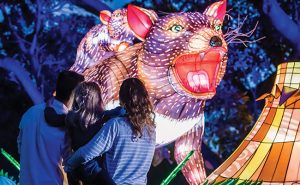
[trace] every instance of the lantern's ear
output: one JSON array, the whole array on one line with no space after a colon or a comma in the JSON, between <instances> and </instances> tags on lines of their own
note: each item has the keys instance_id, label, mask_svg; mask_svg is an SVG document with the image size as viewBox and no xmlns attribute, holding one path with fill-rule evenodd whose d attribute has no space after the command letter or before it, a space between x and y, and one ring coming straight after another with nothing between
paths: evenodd
<instances>
[{"instance_id":1,"label":"lantern's ear","mask_svg":"<svg viewBox=\"0 0 300 185\"><path fill-rule=\"evenodd\" d=\"M155 12L150 10L148 10L129 4L127 10L127 21L130 28L138 39L144 41L146 37L153 25L155 20L157 19L157 16Z\"/></svg>"},{"instance_id":2,"label":"lantern's ear","mask_svg":"<svg viewBox=\"0 0 300 185\"><path fill-rule=\"evenodd\" d=\"M226 0L221 0L223 1L216 2L211 5L205 9L204 13L205 15L212 19L212 21L219 23L217 24L222 24L226 13Z\"/></svg>"},{"instance_id":3,"label":"lantern's ear","mask_svg":"<svg viewBox=\"0 0 300 185\"><path fill-rule=\"evenodd\" d=\"M111 17L111 12L107 10L103 10L102 12L101 10L99 14L100 20L104 25L107 25Z\"/></svg>"}]
</instances>

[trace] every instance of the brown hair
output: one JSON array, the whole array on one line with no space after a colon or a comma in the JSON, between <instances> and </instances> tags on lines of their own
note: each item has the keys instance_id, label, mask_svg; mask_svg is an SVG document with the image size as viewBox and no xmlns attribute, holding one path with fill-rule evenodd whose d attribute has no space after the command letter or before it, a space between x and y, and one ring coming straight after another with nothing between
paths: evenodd
<instances>
[{"instance_id":1,"label":"brown hair","mask_svg":"<svg viewBox=\"0 0 300 185\"><path fill-rule=\"evenodd\" d=\"M122 107L123 105L128 114L128 116L133 128L133 134L134 138L138 138L142 137L143 129L146 128L149 134L152 135L155 129L155 124L154 120L155 116L151 102L147 91L143 83L143 82L136 78L127 78L129 79L124 80L120 88L119 97L120 103Z\"/></svg>"},{"instance_id":2,"label":"brown hair","mask_svg":"<svg viewBox=\"0 0 300 185\"><path fill-rule=\"evenodd\" d=\"M71 96L71 102L70 100L71 110L69 114L68 112L67 121L68 121L75 126L80 126L83 130L89 127L90 125L95 123L98 119L99 114L103 111L103 102L101 96L101 92L99 86L94 82L82 82L75 88Z\"/></svg>"}]
</instances>

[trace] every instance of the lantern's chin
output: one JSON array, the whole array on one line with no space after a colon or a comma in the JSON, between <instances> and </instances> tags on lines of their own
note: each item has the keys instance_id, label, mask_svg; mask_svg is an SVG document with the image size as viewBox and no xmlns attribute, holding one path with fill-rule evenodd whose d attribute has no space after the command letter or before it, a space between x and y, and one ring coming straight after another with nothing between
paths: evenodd
<instances>
[{"instance_id":1,"label":"lantern's chin","mask_svg":"<svg viewBox=\"0 0 300 185\"><path fill-rule=\"evenodd\" d=\"M211 98L215 95L216 91L217 84L219 83L218 78L220 66L225 57L226 53L224 49L220 48L215 49L213 48L207 52L199 53L187 54L183 54L179 56L173 61L172 70L175 77L176 81L185 93L189 94L196 97L203 99L207 99Z\"/></svg>"}]
</instances>

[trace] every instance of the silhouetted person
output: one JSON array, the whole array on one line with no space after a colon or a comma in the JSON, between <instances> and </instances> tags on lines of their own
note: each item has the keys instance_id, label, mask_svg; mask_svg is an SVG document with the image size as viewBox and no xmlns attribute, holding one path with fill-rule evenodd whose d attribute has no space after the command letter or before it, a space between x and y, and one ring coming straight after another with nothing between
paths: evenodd
<instances>
[{"instance_id":1,"label":"silhouetted person","mask_svg":"<svg viewBox=\"0 0 300 185\"><path fill-rule=\"evenodd\" d=\"M70 154L71 150L68 138L64 128L53 127L47 124L44 118L44 110L46 106L46 103L42 103L29 108L24 114L21 120L19 128L20 132L18 138L18 147L20 155L20 184L25 185L62 185L67 180L63 171L62 166L63 159L67 157ZM68 111L67 105L71 94L73 90L80 82L84 81L84 77L81 75L71 71L64 71L59 73L56 85L56 95L52 105L56 112L60 114L67 113Z\"/></svg>"}]
</instances>

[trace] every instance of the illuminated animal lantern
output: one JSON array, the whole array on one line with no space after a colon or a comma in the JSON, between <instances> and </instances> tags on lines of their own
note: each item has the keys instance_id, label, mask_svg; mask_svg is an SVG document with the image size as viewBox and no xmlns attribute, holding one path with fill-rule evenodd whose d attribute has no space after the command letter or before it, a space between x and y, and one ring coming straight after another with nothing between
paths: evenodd
<instances>
[{"instance_id":1,"label":"illuminated animal lantern","mask_svg":"<svg viewBox=\"0 0 300 185\"><path fill-rule=\"evenodd\" d=\"M106 10L100 12L100 19L102 23L95 26L89 30L89 31L81 41L79 46L77 50L77 54L75 62L69 70L75 71L81 73L86 69L91 67L95 65L100 61L102 61L112 56L117 52L122 51L132 44L135 37L133 33L130 29L127 22L127 9L122 8L116 10L112 13Z\"/></svg>"},{"instance_id":2,"label":"illuminated animal lantern","mask_svg":"<svg viewBox=\"0 0 300 185\"><path fill-rule=\"evenodd\" d=\"M201 151L201 145L204 126L204 110L205 100L212 98L216 92L216 88L224 75L227 61L227 45L222 34L221 27L225 15L226 7L226 1L221 1L213 4L207 8L203 14L198 12L176 13L172 13L158 18L154 12L131 5L128 6L127 13L128 24L135 35L143 41L128 48L99 63L95 66L85 71L84 73L86 80L97 82L101 88L103 100L107 108L112 108L119 105L118 98L119 89L124 79L131 77L136 77L140 79L144 82L154 106L156 115L155 119L156 125L156 137L157 147L165 145L176 140L175 147L175 158L178 163L192 150L196 151L182 170L187 180L191 184L197 184L203 182L206 176Z\"/></svg>"}]
</instances>

